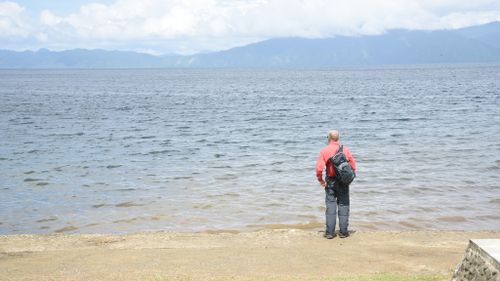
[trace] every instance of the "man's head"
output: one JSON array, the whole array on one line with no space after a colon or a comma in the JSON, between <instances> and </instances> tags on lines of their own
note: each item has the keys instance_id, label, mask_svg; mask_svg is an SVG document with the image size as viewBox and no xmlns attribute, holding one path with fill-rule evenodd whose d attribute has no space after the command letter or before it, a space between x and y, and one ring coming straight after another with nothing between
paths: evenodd
<instances>
[{"instance_id":1,"label":"man's head","mask_svg":"<svg viewBox=\"0 0 500 281\"><path fill-rule=\"evenodd\" d=\"M333 141L338 141L339 139L339 132L337 130L333 130L329 132L327 138L328 138L328 142Z\"/></svg>"}]
</instances>

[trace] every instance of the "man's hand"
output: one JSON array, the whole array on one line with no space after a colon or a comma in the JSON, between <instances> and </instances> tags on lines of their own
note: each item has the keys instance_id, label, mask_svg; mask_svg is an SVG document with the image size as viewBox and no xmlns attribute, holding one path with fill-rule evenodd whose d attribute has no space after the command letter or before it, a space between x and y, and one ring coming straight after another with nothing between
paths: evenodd
<instances>
[{"instance_id":1,"label":"man's hand","mask_svg":"<svg viewBox=\"0 0 500 281\"><path fill-rule=\"evenodd\" d=\"M321 181L320 184L323 188L326 188L326 182L325 181Z\"/></svg>"}]
</instances>

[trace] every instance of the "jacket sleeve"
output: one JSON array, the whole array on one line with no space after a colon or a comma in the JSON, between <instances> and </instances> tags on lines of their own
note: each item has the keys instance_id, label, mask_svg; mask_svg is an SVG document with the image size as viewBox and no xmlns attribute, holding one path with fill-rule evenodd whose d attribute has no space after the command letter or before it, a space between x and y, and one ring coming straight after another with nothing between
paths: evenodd
<instances>
[{"instance_id":1,"label":"jacket sleeve","mask_svg":"<svg viewBox=\"0 0 500 281\"><path fill-rule=\"evenodd\" d=\"M344 152L345 156L346 156L349 163L353 170L356 171L356 163L354 158L349 150L350 149L345 149Z\"/></svg>"},{"instance_id":2,"label":"jacket sleeve","mask_svg":"<svg viewBox=\"0 0 500 281\"><path fill-rule=\"evenodd\" d=\"M319 182L323 182L323 176L322 178L323 170L324 168L326 163L321 152L318 155L316 162L316 176Z\"/></svg>"}]
</instances>

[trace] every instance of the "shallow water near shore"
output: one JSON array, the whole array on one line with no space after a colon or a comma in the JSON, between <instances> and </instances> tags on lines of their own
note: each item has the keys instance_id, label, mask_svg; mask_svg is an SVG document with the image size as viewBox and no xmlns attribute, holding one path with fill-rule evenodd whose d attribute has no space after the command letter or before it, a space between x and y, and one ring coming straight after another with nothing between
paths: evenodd
<instances>
[{"instance_id":1,"label":"shallow water near shore","mask_svg":"<svg viewBox=\"0 0 500 281\"><path fill-rule=\"evenodd\" d=\"M154 230L195 231L226 229L242 230L283 225L303 225L320 228L324 214L324 194L314 176L314 163L318 152L325 144L327 130L340 129L342 142L350 148L358 163L358 177L351 187L351 226L358 230L450 229L465 230L500 229L500 65L456 65L445 66L340 70L217 70L211 69L169 70L0 70L0 234L69 232L74 233L123 233Z\"/></svg>"}]
</instances>

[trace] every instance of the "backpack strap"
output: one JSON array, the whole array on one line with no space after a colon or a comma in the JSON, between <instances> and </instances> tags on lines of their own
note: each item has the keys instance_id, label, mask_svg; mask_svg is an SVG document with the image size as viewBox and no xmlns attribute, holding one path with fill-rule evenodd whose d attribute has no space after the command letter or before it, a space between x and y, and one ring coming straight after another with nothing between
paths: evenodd
<instances>
[{"instance_id":1,"label":"backpack strap","mask_svg":"<svg viewBox=\"0 0 500 281\"><path fill-rule=\"evenodd\" d=\"M343 152L343 145L340 145L338 150L337 150L336 154L340 152Z\"/></svg>"}]
</instances>

